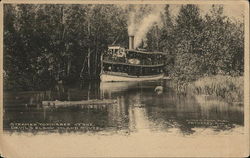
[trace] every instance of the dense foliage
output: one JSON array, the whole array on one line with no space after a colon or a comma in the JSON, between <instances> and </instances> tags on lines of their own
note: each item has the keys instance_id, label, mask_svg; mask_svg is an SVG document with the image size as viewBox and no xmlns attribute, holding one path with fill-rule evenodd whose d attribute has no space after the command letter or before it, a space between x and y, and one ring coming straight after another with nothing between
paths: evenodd
<instances>
[{"instance_id":1,"label":"dense foliage","mask_svg":"<svg viewBox=\"0 0 250 158\"><path fill-rule=\"evenodd\" d=\"M201 16L199 8L195 5L183 5L180 10L176 18L170 17L168 5L165 9L166 17L165 27L163 27L161 32L160 47L161 51L168 53L168 60L167 70L171 76L179 81L191 81L204 76L221 74L220 75L240 76L243 75L244 67L244 27L243 22L234 21L224 15L223 14L223 6L217 5L213 5L209 12L203 17Z\"/></svg>"},{"instance_id":2,"label":"dense foliage","mask_svg":"<svg viewBox=\"0 0 250 158\"><path fill-rule=\"evenodd\" d=\"M100 55L106 50L108 45L113 44L118 44L127 47L128 43L128 16L131 5L126 7L117 5L65 5L53 4L47 5L43 4L37 5L17 4L4 4L4 85L6 89L30 89L45 88L56 82L62 81L68 83L81 79L98 79L101 67L100 62ZM169 5L165 5L165 10L162 14L162 27L155 24L147 34L145 43L147 49L155 51L162 51L167 54L166 64L166 73L179 81L191 81L205 75L227 74L228 75L243 75L244 40L243 23L233 21L229 18L223 15L223 6L213 6L210 13L205 16L201 16L199 8L195 5L183 5L180 10L177 16L170 15ZM147 9L141 9L141 11L147 12ZM87 63L89 57L91 63Z\"/></svg>"},{"instance_id":3,"label":"dense foliage","mask_svg":"<svg viewBox=\"0 0 250 158\"><path fill-rule=\"evenodd\" d=\"M128 39L126 18L123 10L113 5L28 5L6 5L4 7L4 60L5 82L5 86L9 88L22 88L45 87L58 81L70 82L81 77L97 78L100 71L100 54L106 50L108 45L115 42L125 45ZM86 69L86 65L88 56L90 59L90 69Z\"/></svg>"}]
</instances>

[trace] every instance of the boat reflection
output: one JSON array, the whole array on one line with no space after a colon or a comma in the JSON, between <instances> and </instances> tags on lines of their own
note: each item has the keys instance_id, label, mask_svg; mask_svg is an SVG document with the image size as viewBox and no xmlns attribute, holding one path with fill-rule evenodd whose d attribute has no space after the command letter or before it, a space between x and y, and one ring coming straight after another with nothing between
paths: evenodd
<instances>
[{"instance_id":1,"label":"boat reflection","mask_svg":"<svg viewBox=\"0 0 250 158\"><path fill-rule=\"evenodd\" d=\"M168 82L158 81L151 82L108 82L102 83L96 82L84 83L80 86L73 87L57 86L51 90L45 91L13 92L8 92L4 93L4 130L7 132L32 132L34 133L42 131L49 132L77 132L100 133L110 134L119 133L144 133L161 132L181 134L183 135L195 133L197 129L210 129L215 132L228 131L237 127L243 127L244 122L243 109L243 105L233 105L214 97L205 96L183 95L179 95L170 87ZM109 99L117 100L115 104L101 105L83 105L59 107L53 107L45 108L42 104L43 101L53 101L58 100L60 101L71 102L83 100L97 100L102 101ZM154 90L158 86L162 86L162 92L158 93Z\"/></svg>"}]
</instances>

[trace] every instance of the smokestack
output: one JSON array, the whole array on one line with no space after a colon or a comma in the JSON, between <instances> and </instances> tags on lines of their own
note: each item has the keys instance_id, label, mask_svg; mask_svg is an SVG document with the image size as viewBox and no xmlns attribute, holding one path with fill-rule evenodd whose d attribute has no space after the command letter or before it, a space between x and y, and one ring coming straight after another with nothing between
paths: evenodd
<instances>
[{"instance_id":1,"label":"smokestack","mask_svg":"<svg viewBox=\"0 0 250 158\"><path fill-rule=\"evenodd\" d=\"M129 49L134 49L134 36L129 36Z\"/></svg>"}]
</instances>

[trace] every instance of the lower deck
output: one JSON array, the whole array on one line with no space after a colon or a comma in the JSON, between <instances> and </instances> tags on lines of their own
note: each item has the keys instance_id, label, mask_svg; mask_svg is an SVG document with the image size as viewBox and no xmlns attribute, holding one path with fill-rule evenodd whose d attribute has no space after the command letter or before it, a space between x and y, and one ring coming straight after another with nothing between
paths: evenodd
<instances>
[{"instance_id":1,"label":"lower deck","mask_svg":"<svg viewBox=\"0 0 250 158\"><path fill-rule=\"evenodd\" d=\"M113 72L105 72L101 73L100 77L101 81L107 82L118 81L139 81L156 80L161 79L165 76L164 75L163 73L155 75L140 76L138 75L129 75L125 73Z\"/></svg>"},{"instance_id":2,"label":"lower deck","mask_svg":"<svg viewBox=\"0 0 250 158\"><path fill-rule=\"evenodd\" d=\"M147 76L152 76L162 74L164 69L164 65L153 65L147 66L133 65L119 64L103 63L102 68L102 72L112 73L112 72L116 74L122 74L122 76L126 75L133 76L137 76L135 77L142 76L140 77Z\"/></svg>"}]
</instances>

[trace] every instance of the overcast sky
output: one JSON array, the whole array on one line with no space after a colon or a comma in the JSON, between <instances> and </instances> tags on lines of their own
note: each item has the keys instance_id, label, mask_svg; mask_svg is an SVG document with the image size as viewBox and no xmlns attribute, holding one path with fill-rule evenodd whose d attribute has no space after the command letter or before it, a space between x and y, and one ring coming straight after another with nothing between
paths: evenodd
<instances>
[{"instance_id":1,"label":"overcast sky","mask_svg":"<svg viewBox=\"0 0 250 158\"><path fill-rule=\"evenodd\" d=\"M223 12L226 16L230 17L230 19L234 20L238 20L243 21L244 17L243 18L244 13L245 5L241 3L242 4L233 3L235 4L222 4L223 8L224 8ZM201 15L203 16L210 12L211 7L212 9L212 4L197 4L201 11ZM179 4L169 4L170 6L170 11L172 16L177 16L181 6L183 5ZM164 6L162 5L154 5L154 7L157 7L161 9ZM128 6L126 5L120 5L123 9L123 7L125 8ZM216 5L218 5L217 3Z\"/></svg>"},{"instance_id":2,"label":"overcast sky","mask_svg":"<svg viewBox=\"0 0 250 158\"><path fill-rule=\"evenodd\" d=\"M240 20L242 21L244 17L243 18L244 12L244 5L242 4L226 4L228 5L223 5L224 9L224 15L225 15L235 20ZM201 10L201 13L203 17L206 13L208 13L212 6L212 3L211 5L209 4L200 4L198 5ZM172 15L177 15L181 6L182 5L170 5L170 9L172 13Z\"/></svg>"}]
</instances>

